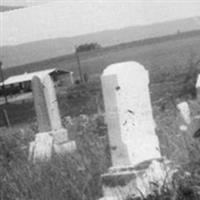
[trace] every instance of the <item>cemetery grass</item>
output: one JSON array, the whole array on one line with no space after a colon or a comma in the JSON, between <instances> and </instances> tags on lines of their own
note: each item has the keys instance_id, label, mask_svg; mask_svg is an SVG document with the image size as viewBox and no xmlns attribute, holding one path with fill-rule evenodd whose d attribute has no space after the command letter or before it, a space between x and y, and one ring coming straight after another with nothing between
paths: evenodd
<instances>
[{"instance_id":1,"label":"cemetery grass","mask_svg":"<svg viewBox=\"0 0 200 200\"><path fill-rule=\"evenodd\" d=\"M68 155L64 157L59 157L54 155L50 163L41 163L34 165L27 160L28 156L28 143L33 140L34 134L38 132L35 120L31 121L28 128L1 129L0 140L0 191L1 199L17 200L41 200L45 199L52 200L61 199L80 200L93 200L101 197L101 184L100 175L106 171L110 165L110 157L107 133L107 128L104 122L103 105L100 83L101 82L98 81L85 84L81 84L69 89L67 93L62 92L62 95L58 95L61 109L63 124L68 130L70 139L76 141L78 149L77 153ZM167 158L171 159L179 168L179 172L175 174L173 184L173 189L166 188L164 184L160 194L155 192L153 196L146 197L146 200L198 200L200 189L200 168L199 143L191 137L187 135L182 135L177 131L176 116L177 111L175 106L177 99L186 100L192 99L192 86L188 89L177 87L168 86L167 82L156 86L160 91L155 90L155 84L151 85L151 93L154 97L152 103L153 104L154 116L157 126L156 131L160 140L162 154ZM96 95L100 99L98 106L101 112L97 114L97 108ZM62 111L68 109L68 113ZM154 94L158 94L156 99ZM72 117L68 116L73 113Z\"/></svg>"},{"instance_id":2,"label":"cemetery grass","mask_svg":"<svg viewBox=\"0 0 200 200\"><path fill-rule=\"evenodd\" d=\"M78 149L76 153L63 156L59 156L54 154L51 161L47 163L38 163L35 165L27 160L28 154L28 142L33 140L35 131L37 133L37 127L31 127L25 132L21 131L5 130L0 134L0 147L1 151L0 162L0 192L2 200L42 200L46 199L51 200L63 200L67 199L74 200L93 200L101 197L101 184L100 175L105 172L110 165L110 157L108 139L106 135L107 131L104 121L104 117L100 115L92 116L88 117L84 116L63 119L63 125L69 130L70 139L76 140ZM179 165L179 172L174 175L173 189L169 189L164 184L160 193L155 191L152 195L143 200L199 200L200 175L199 170L200 163L196 160L191 161L187 156L180 161L184 161ZM179 153L188 153L188 149L183 148ZM177 163L178 154L177 157L173 161ZM176 148L180 148L178 145Z\"/></svg>"}]
</instances>

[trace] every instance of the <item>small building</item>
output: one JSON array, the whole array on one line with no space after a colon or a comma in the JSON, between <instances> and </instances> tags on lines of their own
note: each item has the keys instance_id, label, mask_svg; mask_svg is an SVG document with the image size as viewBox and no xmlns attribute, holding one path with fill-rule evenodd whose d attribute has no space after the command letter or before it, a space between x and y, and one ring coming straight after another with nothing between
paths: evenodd
<instances>
[{"instance_id":1,"label":"small building","mask_svg":"<svg viewBox=\"0 0 200 200\"><path fill-rule=\"evenodd\" d=\"M56 86L64 86L68 87L73 84L74 84L73 79L73 72L71 72L63 70L58 70L54 68L55 69L50 69L39 71L29 73L19 74L21 75L12 76L8 78L2 82L0 82L0 95L3 95L3 90L5 95L13 95L13 94L29 92L31 91L31 81L34 76L41 77L42 77L48 74L51 76ZM5 89L4 91L3 89L3 85Z\"/></svg>"}]
</instances>

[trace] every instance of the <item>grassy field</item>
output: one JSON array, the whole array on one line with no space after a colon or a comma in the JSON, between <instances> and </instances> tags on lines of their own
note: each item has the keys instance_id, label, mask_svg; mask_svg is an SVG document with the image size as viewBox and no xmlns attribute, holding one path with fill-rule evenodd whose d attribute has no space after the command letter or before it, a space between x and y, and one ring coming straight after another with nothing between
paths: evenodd
<instances>
[{"instance_id":1,"label":"grassy field","mask_svg":"<svg viewBox=\"0 0 200 200\"><path fill-rule=\"evenodd\" d=\"M111 64L118 62L128 61L130 60L137 61L144 65L150 72L153 76L152 82L154 80L154 76L158 74L163 73L163 70L166 71L174 70L174 66L182 71L191 54L199 55L200 49L200 36L194 36L196 37L191 37L180 39L155 43L148 45L135 46L134 44L124 45L118 45L118 46L106 49L102 49L97 51L86 52L79 54L83 73L87 73L92 76L99 75L102 71L106 67ZM59 58L52 59L41 62L26 65L12 68L5 70L5 76L8 76L12 74L18 74L27 71L35 71L44 69L49 68L55 68L69 70L73 71L77 74L77 63L76 59L74 55L66 55Z\"/></svg>"},{"instance_id":2,"label":"grassy field","mask_svg":"<svg viewBox=\"0 0 200 200\"><path fill-rule=\"evenodd\" d=\"M23 119L18 125L11 129L1 129L0 134L0 182L1 198L4 199L14 200L18 199L23 200L42 200L46 199L51 200L60 200L68 198L71 200L90 200L97 199L102 196L100 175L105 172L110 165L110 161L109 146L107 136L107 127L104 121L104 116L97 113L97 106L103 111L102 98L100 92L101 90L99 82L80 85L70 89L65 95L58 96L60 109L62 116L63 126L67 128L70 139L75 140L78 148L76 154L68 155L65 157L59 157L54 155L50 163L46 163L36 166L27 161L29 142L33 140L34 134L38 132L34 116L34 112L31 102L24 104L19 104L17 110L15 105L10 105L9 113L14 115L18 113L18 120ZM178 129L177 117L178 113L174 104L174 100L166 92L166 95L162 95L162 99L157 99L152 102L153 106L154 117L157 125L156 132L159 138L162 155L170 159L174 163L179 165L179 170L174 179L172 190L165 189L160 193L145 199L146 200L199 200L200 174L199 167L200 163L199 150L199 142L194 140L191 135L183 134ZM182 100L189 100L186 94ZM96 102L96 95L100 101ZM32 117L29 109L32 109ZM79 114L86 114L84 117ZM24 126L24 122L29 126ZM65 117L68 115L72 117Z\"/></svg>"}]
</instances>

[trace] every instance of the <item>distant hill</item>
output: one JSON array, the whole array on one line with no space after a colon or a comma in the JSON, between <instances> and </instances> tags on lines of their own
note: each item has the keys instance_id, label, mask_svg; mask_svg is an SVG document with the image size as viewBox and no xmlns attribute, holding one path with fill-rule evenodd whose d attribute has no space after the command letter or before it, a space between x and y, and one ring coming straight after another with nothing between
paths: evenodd
<instances>
[{"instance_id":1,"label":"distant hill","mask_svg":"<svg viewBox=\"0 0 200 200\"><path fill-rule=\"evenodd\" d=\"M21 7L7 6L0 6L0 12L4 12L13 10L18 9L23 7Z\"/></svg>"},{"instance_id":2,"label":"distant hill","mask_svg":"<svg viewBox=\"0 0 200 200\"><path fill-rule=\"evenodd\" d=\"M178 34L189 31L200 30L200 17L196 17L194 18L190 18L154 24L142 26L133 26L121 29L100 32L68 38L59 38L40 41L23 44L15 46L7 46L0 48L0 58L3 62L5 67L11 67L36 62L53 58L73 53L74 51L74 47L81 44L95 42L99 43L101 46L106 47L116 45L123 43L128 43L133 41L142 40L149 38L153 38L170 35Z\"/></svg>"}]
</instances>

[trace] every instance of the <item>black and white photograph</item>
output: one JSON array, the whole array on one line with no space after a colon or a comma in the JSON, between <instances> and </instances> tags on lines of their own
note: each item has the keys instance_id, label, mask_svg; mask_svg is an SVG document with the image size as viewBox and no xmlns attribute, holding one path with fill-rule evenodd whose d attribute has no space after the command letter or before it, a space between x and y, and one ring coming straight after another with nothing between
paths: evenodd
<instances>
[{"instance_id":1,"label":"black and white photograph","mask_svg":"<svg viewBox=\"0 0 200 200\"><path fill-rule=\"evenodd\" d=\"M200 0L0 0L0 200L200 200Z\"/></svg>"}]
</instances>

